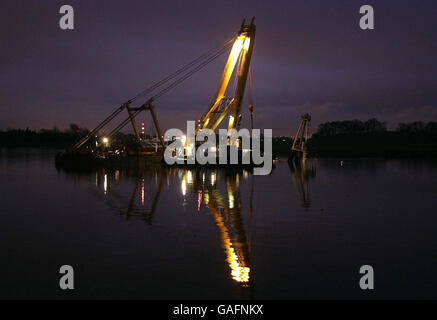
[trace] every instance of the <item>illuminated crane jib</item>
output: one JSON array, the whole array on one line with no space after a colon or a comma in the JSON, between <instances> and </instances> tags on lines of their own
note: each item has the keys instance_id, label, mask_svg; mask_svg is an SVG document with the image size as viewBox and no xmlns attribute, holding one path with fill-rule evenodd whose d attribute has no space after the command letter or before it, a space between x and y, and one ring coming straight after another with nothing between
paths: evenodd
<instances>
[{"instance_id":1,"label":"illuminated crane jib","mask_svg":"<svg viewBox=\"0 0 437 320\"><path fill-rule=\"evenodd\" d=\"M256 27L254 23L254 16L250 23L246 25L244 19L243 21L240 30L231 50L216 92L208 112L200 121L195 133L202 129L208 129L215 130L230 111L228 126L228 130L237 129L240 124L241 118L241 106L248 76L251 58L254 46L255 35ZM225 98L225 92L229 84L230 79L236 66L238 66L236 73L237 80L234 94L232 98Z\"/></svg>"}]
</instances>

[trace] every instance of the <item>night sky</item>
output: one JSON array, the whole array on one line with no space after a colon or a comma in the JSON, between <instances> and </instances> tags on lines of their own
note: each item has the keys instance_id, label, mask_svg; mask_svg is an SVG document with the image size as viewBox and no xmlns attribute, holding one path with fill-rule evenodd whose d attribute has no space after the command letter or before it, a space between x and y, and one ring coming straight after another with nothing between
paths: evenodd
<instances>
[{"instance_id":1,"label":"night sky","mask_svg":"<svg viewBox=\"0 0 437 320\"><path fill-rule=\"evenodd\" d=\"M35 129L57 127L64 129L72 122L91 129L123 102L145 88L186 64L199 55L236 34L243 18L256 17L257 32L252 64L255 116L255 128L274 128L274 135L292 135L297 127L299 115L309 112L313 118L312 128L325 121L352 119L366 120L372 117L387 121L392 128L398 123L417 120L437 121L437 1L308 0L236 1L154 1L150 0L98 1L1 0L0 5L0 129L29 127ZM198 119L207 109L217 86L226 59L223 55L191 79L155 103L160 123L164 129L172 127L185 128L185 121ZM375 30L365 32L359 28L359 7L364 4L374 5L375 13ZM75 10L75 31L64 31L59 28L59 7L64 4L72 5ZM243 127L248 125L247 99L243 106Z\"/></svg>"}]
</instances>

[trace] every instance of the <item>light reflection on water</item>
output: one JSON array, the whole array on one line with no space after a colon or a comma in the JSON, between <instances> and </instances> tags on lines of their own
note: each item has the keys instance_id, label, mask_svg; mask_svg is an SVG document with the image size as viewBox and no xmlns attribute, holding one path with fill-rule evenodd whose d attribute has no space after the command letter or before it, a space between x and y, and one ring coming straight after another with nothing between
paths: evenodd
<instances>
[{"instance_id":1,"label":"light reflection on water","mask_svg":"<svg viewBox=\"0 0 437 320\"><path fill-rule=\"evenodd\" d=\"M437 228L435 186L437 167L435 162L411 160L343 159L322 159L290 164L282 158L270 176L254 176L247 170L231 171L215 169L171 169L154 167L139 171L122 169L104 169L81 172L55 168L53 158L55 152L30 150L0 151L0 189L3 205L0 223L2 227L0 249L4 256L0 270L6 279L0 289L0 297L57 297L57 267L68 262L76 266L81 285L73 297L121 297L155 299L276 298L368 298L357 287L359 265L368 264L374 265L379 283L373 296L395 298L437 297L437 283L433 274L437 264ZM26 281L32 274L37 275L32 286Z\"/></svg>"},{"instance_id":2,"label":"light reflection on water","mask_svg":"<svg viewBox=\"0 0 437 320\"><path fill-rule=\"evenodd\" d=\"M136 217L151 225L158 204L164 183L171 177L180 180L180 192L183 197L183 206L187 203L187 195L197 195L197 212L201 211L202 207L207 209L218 232L220 244L226 255L226 261L229 267L230 276L235 282L243 287L251 287L249 247L243 220L239 193L240 175L244 176L247 181L250 174L247 170L235 171L203 169L190 170L186 169L169 169L158 167L153 167L141 171L133 170L107 170L103 169L95 171L95 188L90 188L90 192L98 196L104 195L105 203L111 208L127 218ZM132 176L135 180L131 196L123 198L120 194L119 182ZM253 180L250 181L252 185L249 203L249 211L247 217L250 221L252 212L253 190ZM81 173L74 171L67 173L77 179L81 179ZM219 185L217 177L223 178L223 185Z\"/></svg>"}]
</instances>

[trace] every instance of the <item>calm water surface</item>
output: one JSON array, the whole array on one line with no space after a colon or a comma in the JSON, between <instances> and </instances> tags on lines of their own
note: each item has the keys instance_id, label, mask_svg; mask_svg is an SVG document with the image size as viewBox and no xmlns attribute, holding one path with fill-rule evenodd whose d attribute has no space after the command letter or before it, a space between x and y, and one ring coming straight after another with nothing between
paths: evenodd
<instances>
[{"instance_id":1,"label":"calm water surface","mask_svg":"<svg viewBox=\"0 0 437 320\"><path fill-rule=\"evenodd\" d=\"M217 299L368 298L437 298L437 204L436 191L437 163L407 160L347 159L320 159L308 162L306 167L289 167L287 161L281 159L270 176L252 176L249 171L229 172L218 170L147 169L141 172L122 170L102 170L86 172L71 172L55 167L53 150L0 150L0 192L1 196L0 233L0 298L130 298L153 299ZM71 264L75 271L75 291L62 292L58 286L60 265ZM359 267L367 263L375 268L375 291L362 291L359 287Z\"/></svg>"}]
</instances>

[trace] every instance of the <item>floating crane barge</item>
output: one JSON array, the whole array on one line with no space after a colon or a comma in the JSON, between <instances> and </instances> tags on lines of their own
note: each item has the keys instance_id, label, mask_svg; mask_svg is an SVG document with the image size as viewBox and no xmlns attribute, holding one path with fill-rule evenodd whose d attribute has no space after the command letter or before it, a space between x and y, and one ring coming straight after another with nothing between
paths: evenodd
<instances>
[{"instance_id":1,"label":"floating crane barge","mask_svg":"<svg viewBox=\"0 0 437 320\"><path fill-rule=\"evenodd\" d=\"M250 64L254 45L256 28L253 17L249 25L243 21L237 35L220 46L210 50L170 75L126 101L77 143L56 158L57 164L64 165L92 167L99 166L131 166L142 167L147 165L164 163L163 157L166 144L158 120L154 105L155 101L200 70L212 61L230 49L230 53L220 80L218 87L207 112L200 119L195 130L196 135L204 129L215 130L228 115L228 132L233 129L238 130L242 117L241 108L247 81L249 92L249 108L252 130L253 128L253 109L251 89ZM156 143L147 145L144 138L138 131L135 119L142 111L150 112L156 133ZM128 124L131 124L136 141L132 145L119 144L112 142L115 135ZM101 135L102 130L123 111L127 111L127 117L107 134ZM231 77L235 74L235 87L232 96L225 96ZM241 164L237 166L255 166L252 164L246 165ZM241 155L241 148L238 144L238 149ZM186 154L187 144L183 153ZM188 162L182 164L187 166Z\"/></svg>"}]
</instances>

